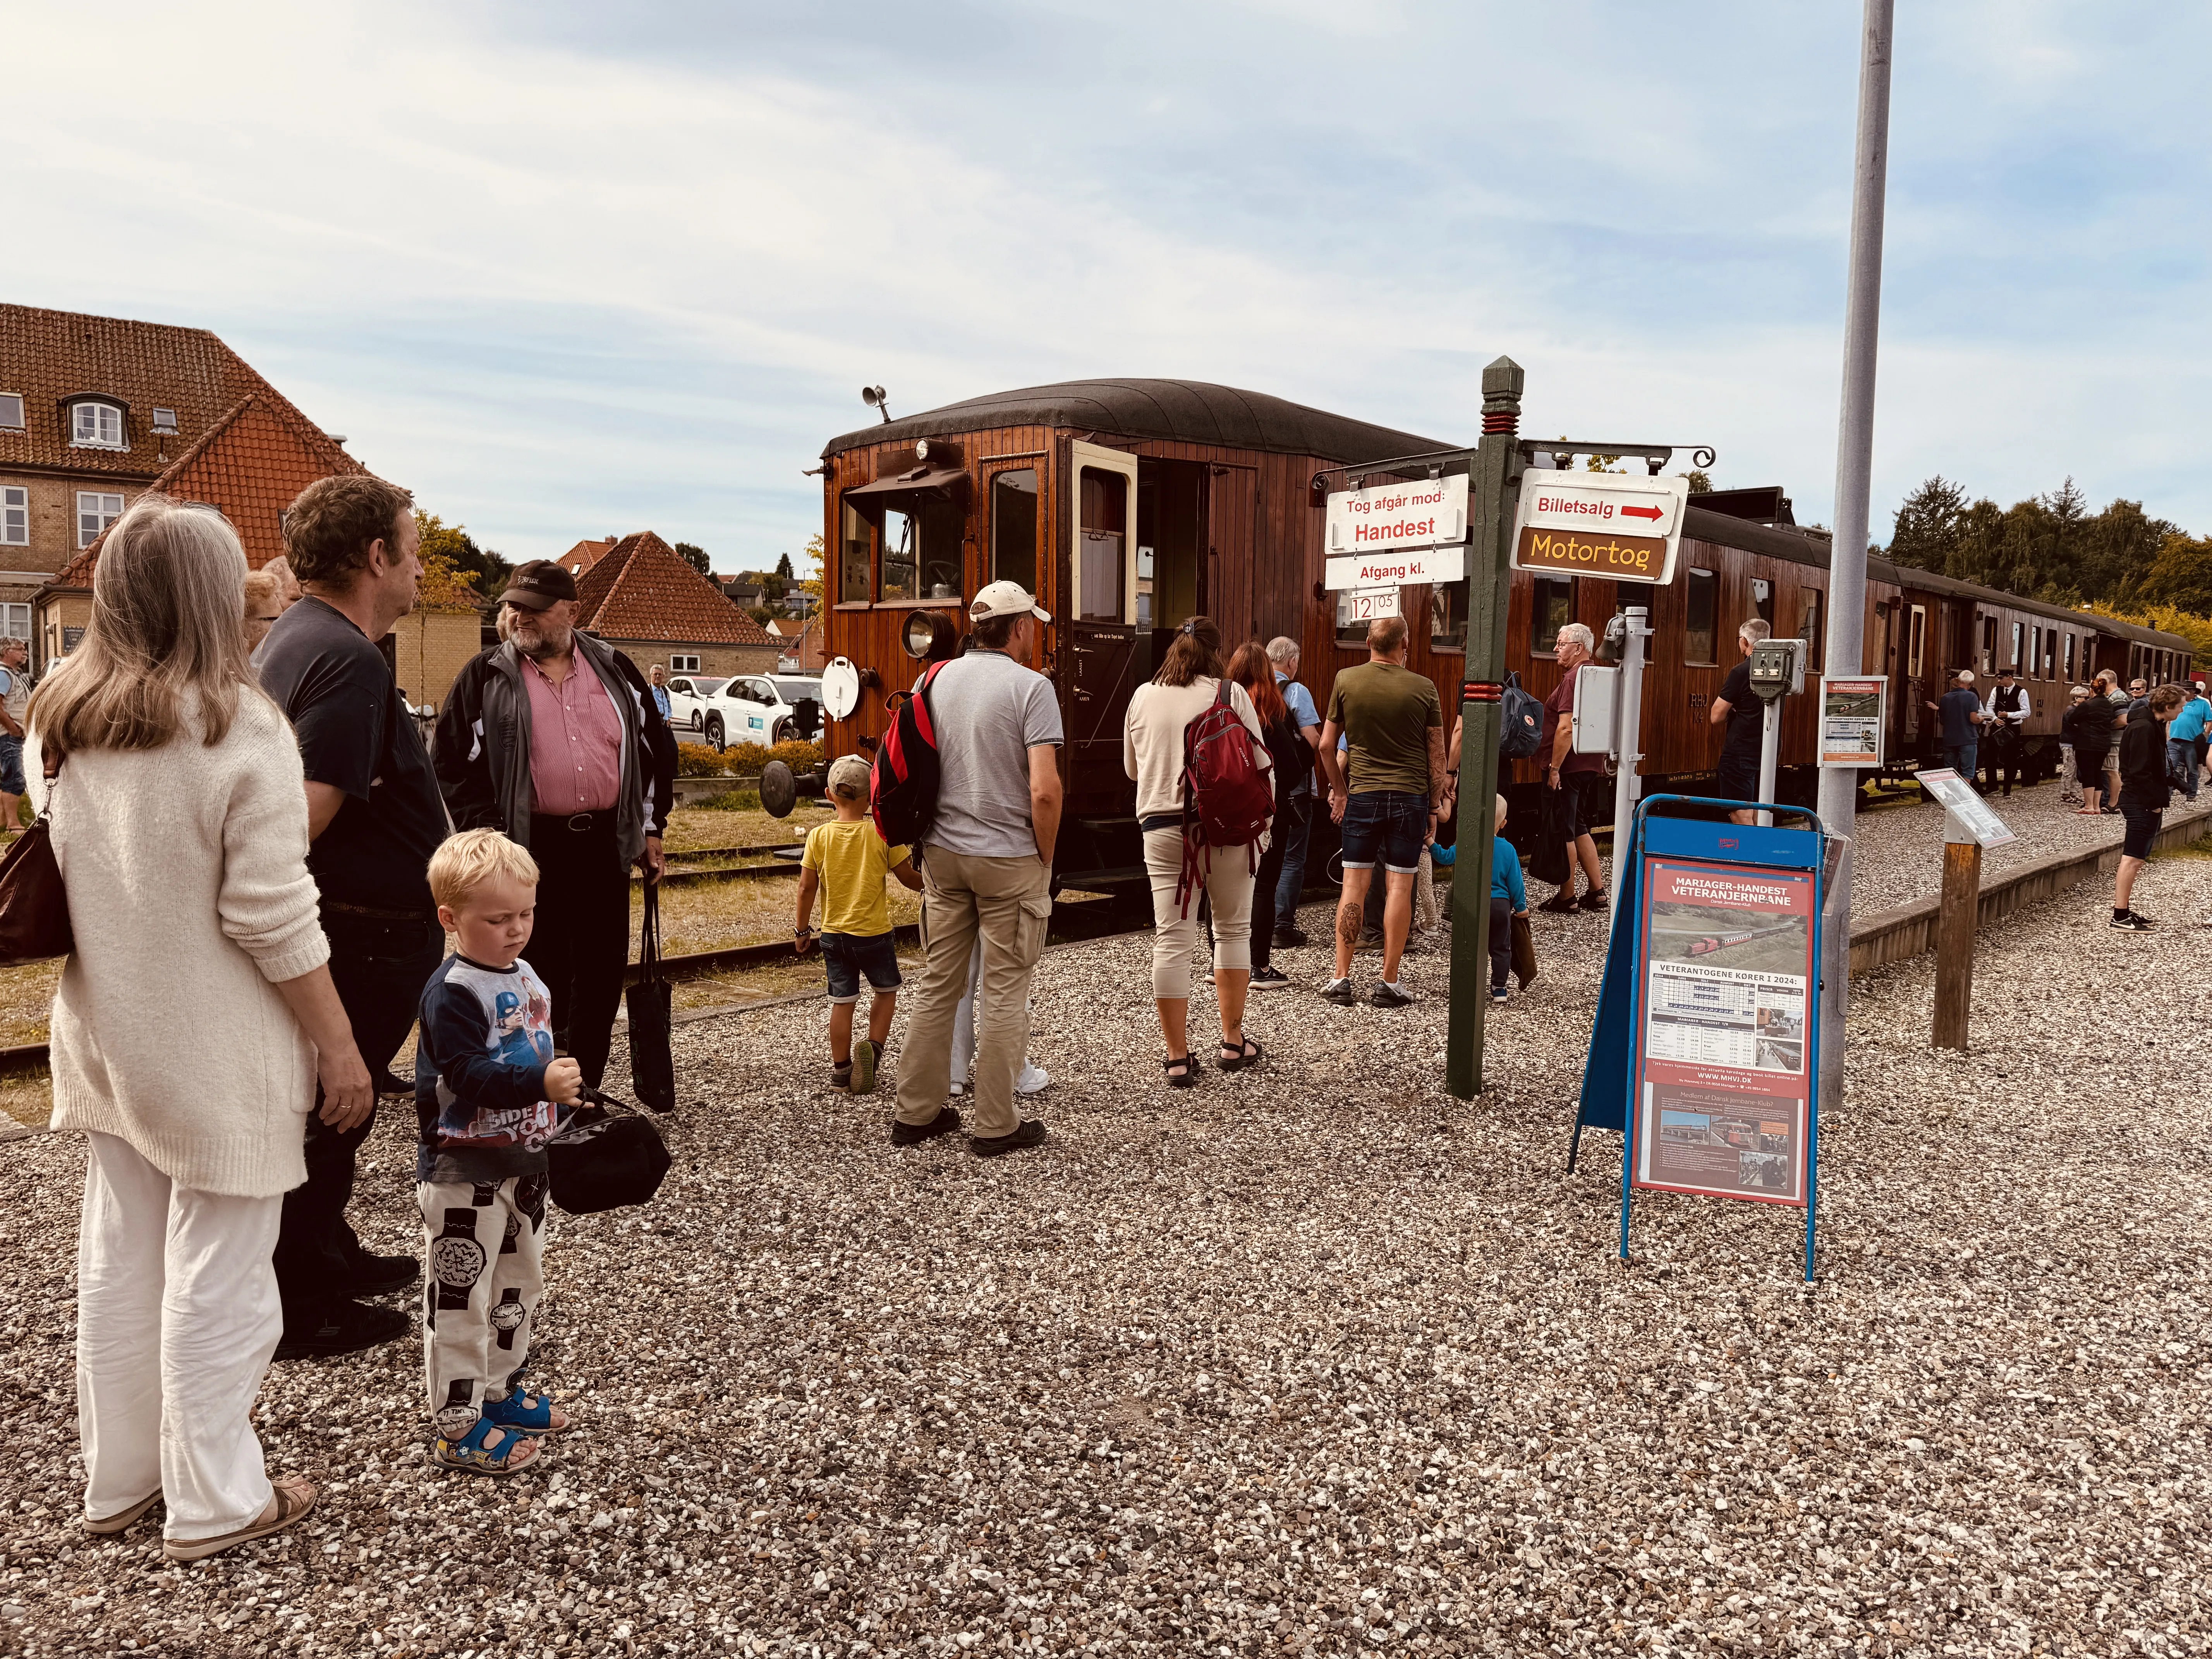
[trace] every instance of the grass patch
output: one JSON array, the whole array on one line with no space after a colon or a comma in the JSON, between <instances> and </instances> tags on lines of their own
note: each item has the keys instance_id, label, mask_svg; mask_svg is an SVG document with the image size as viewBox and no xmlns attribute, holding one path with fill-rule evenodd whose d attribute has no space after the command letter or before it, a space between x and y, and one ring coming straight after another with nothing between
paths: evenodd
<instances>
[{"instance_id":1,"label":"grass patch","mask_svg":"<svg viewBox=\"0 0 2212 1659\"><path fill-rule=\"evenodd\" d=\"M699 805L678 808L671 814L663 850L672 855L690 849L793 842L802 839L806 830L824 820L827 814L812 802L801 801L788 818L778 819L760 810L756 794L733 791Z\"/></svg>"}]
</instances>

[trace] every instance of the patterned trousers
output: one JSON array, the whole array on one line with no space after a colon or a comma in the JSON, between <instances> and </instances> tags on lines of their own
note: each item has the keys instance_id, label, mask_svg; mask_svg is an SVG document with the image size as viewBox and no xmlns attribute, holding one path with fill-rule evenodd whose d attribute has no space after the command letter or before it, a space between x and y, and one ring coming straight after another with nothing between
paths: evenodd
<instances>
[{"instance_id":1,"label":"patterned trousers","mask_svg":"<svg viewBox=\"0 0 2212 1659\"><path fill-rule=\"evenodd\" d=\"M489 1184L417 1182L418 1204L424 1220L427 1264L423 1311L426 1384L436 1431L447 1441L458 1440L470 1432L486 1399L502 1399L519 1384L530 1352L535 1314L543 1291L542 1247L548 1178L541 1172Z\"/></svg>"}]
</instances>

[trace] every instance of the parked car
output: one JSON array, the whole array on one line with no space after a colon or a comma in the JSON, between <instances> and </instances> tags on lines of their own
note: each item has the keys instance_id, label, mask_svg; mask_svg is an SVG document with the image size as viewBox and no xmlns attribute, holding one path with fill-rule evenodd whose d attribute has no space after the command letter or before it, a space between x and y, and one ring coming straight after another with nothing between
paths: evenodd
<instances>
[{"instance_id":1,"label":"parked car","mask_svg":"<svg viewBox=\"0 0 2212 1659\"><path fill-rule=\"evenodd\" d=\"M719 735L709 738L709 714L716 714L714 730L718 734L725 722L719 712L718 695L727 683L726 678L684 674L670 677L666 683L670 703L669 724L681 740L688 734L696 740L711 741L718 750L722 746Z\"/></svg>"},{"instance_id":2,"label":"parked car","mask_svg":"<svg viewBox=\"0 0 2212 1659\"><path fill-rule=\"evenodd\" d=\"M729 743L753 742L767 745L813 732L800 732L793 719L799 704L811 701L814 707L813 732L820 730L822 693L819 678L781 675L739 676L725 683L720 697L724 721L719 732L710 725L707 740L719 750Z\"/></svg>"}]
</instances>

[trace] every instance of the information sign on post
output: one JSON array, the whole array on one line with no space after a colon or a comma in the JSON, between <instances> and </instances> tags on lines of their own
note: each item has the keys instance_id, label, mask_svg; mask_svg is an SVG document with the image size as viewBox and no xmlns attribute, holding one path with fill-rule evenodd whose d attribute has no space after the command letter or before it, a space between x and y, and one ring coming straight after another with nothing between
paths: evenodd
<instances>
[{"instance_id":1,"label":"information sign on post","mask_svg":"<svg viewBox=\"0 0 2212 1659\"><path fill-rule=\"evenodd\" d=\"M1513 562L1516 569L1667 586L1673 580L1689 488L1686 478L1532 469L1522 473Z\"/></svg>"},{"instance_id":2,"label":"information sign on post","mask_svg":"<svg viewBox=\"0 0 2212 1659\"><path fill-rule=\"evenodd\" d=\"M1327 553L1332 559L1343 555L1382 552L1465 542L1468 535L1468 477L1462 472L1416 482L1399 482L1330 493L1327 499Z\"/></svg>"},{"instance_id":3,"label":"information sign on post","mask_svg":"<svg viewBox=\"0 0 2212 1659\"><path fill-rule=\"evenodd\" d=\"M1916 781L1954 815L1978 845L1985 848L2008 844L2017 838L1969 782L1951 769L1920 770L1915 774Z\"/></svg>"},{"instance_id":4,"label":"information sign on post","mask_svg":"<svg viewBox=\"0 0 2212 1659\"><path fill-rule=\"evenodd\" d=\"M1879 768L1883 763L1883 743L1887 725L1888 681L1881 678L1822 678L1820 766L1842 768Z\"/></svg>"}]
</instances>

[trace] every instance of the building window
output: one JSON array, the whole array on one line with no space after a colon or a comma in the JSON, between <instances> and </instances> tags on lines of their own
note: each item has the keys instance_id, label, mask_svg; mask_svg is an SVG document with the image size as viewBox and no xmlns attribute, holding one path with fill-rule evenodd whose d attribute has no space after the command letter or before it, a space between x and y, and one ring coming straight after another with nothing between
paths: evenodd
<instances>
[{"instance_id":1,"label":"building window","mask_svg":"<svg viewBox=\"0 0 2212 1659\"><path fill-rule=\"evenodd\" d=\"M96 492L79 492L76 495L78 520L78 547L82 549L91 544L124 511L124 497L119 494L106 494Z\"/></svg>"},{"instance_id":2,"label":"building window","mask_svg":"<svg viewBox=\"0 0 2212 1659\"><path fill-rule=\"evenodd\" d=\"M991 479L992 580L1013 580L1034 596L1037 592L1037 561L1039 498L1038 473L1033 467L999 471Z\"/></svg>"},{"instance_id":3,"label":"building window","mask_svg":"<svg viewBox=\"0 0 2212 1659\"><path fill-rule=\"evenodd\" d=\"M0 488L0 545L27 546L29 542L27 523L27 489L17 487Z\"/></svg>"},{"instance_id":4,"label":"building window","mask_svg":"<svg viewBox=\"0 0 2212 1659\"><path fill-rule=\"evenodd\" d=\"M841 570L837 597L840 603L869 603L872 599L871 524L848 502L842 504Z\"/></svg>"},{"instance_id":5,"label":"building window","mask_svg":"<svg viewBox=\"0 0 2212 1659\"><path fill-rule=\"evenodd\" d=\"M1575 619L1576 598L1574 580L1538 577L1534 580L1531 611L1531 651L1533 655L1549 656L1556 653L1558 636L1562 628Z\"/></svg>"},{"instance_id":6,"label":"building window","mask_svg":"<svg viewBox=\"0 0 2212 1659\"><path fill-rule=\"evenodd\" d=\"M698 672L702 666L700 655L694 653L672 653L669 661L669 668L671 672Z\"/></svg>"},{"instance_id":7,"label":"building window","mask_svg":"<svg viewBox=\"0 0 2212 1659\"><path fill-rule=\"evenodd\" d=\"M20 639L28 645L32 639L32 608L28 603L0 603L0 638Z\"/></svg>"},{"instance_id":8,"label":"building window","mask_svg":"<svg viewBox=\"0 0 2212 1659\"><path fill-rule=\"evenodd\" d=\"M1717 617L1718 583L1716 574L1711 571L1692 568L1686 572L1686 616L1684 636L1684 661L1686 665L1717 665L1716 620Z\"/></svg>"},{"instance_id":9,"label":"building window","mask_svg":"<svg viewBox=\"0 0 2212 1659\"><path fill-rule=\"evenodd\" d=\"M24 430L24 399L21 394L0 393L0 430Z\"/></svg>"},{"instance_id":10,"label":"building window","mask_svg":"<svg viewBox=\"0 0 2212 1659\"><path fill-rule=\"evenodd\" d=\"M157 434L175 434L179 429L177 414L173 409L156 407L150 410L152 429Z\"/></svg>"},{"instance_id":11,"label":"building window","mask_svg":"<svg viewBox=\"0 0 2212 1659\"><path fill-rule=\"evenodd\" d=\"M1817 672L1822 666L1824 652L1824 594L1821 589L1802 584L1798 592L1798 637L1805 641L1806 667Z\"/></svg>"},{"instance_id":12,"label":"building window","mask_svg":"<svg viewBox=\"0 0 2212 1659\"><path fill-rule=\"evenodd\" d=\"M115 404L90 401L75 404L71 410L71 446L118 449L125 448L122 410Z\"/></svg>"}]
</instances>

